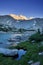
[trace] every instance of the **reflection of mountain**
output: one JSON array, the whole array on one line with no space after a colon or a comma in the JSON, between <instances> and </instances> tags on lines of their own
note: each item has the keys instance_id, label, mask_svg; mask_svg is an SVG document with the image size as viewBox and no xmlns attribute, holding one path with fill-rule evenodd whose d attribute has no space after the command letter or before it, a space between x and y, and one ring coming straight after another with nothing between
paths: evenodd
<instances>
[{"instance_id":1,"label":"reflection of mountain","mask_svg":"<svg viewBox=\"0 0 43 65\"><path fill-rule=\"evenodd\" d=\"M7 25L13 28L16 27L14 28L18 28L31 29L36 29L41 28L39 29L43 28L43 18L36 18L28 20L17 20L10 16L11 15L6 15L4 16L0 16L0 24L2 24L3 26L3 24L7 26Z\"/></svg>"}]
</instances>

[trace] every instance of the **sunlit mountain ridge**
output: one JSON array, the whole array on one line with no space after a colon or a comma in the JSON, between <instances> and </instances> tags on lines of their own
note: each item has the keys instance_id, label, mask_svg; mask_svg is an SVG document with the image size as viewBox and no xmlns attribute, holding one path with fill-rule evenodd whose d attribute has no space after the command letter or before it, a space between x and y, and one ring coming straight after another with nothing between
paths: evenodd
<instances>
[{"instance_id":1,"label":"sunlit mountain ridge","mask_svg":"<svg viewBox=\"0 0 43 65\"><path fill-rule=\"evenodd\" d=\"M0 24L8 25L8 26L17 28L30 29L36 29L40 28L41 29L42 28L43 30L43 18L36 18L30 17L30 19L26 18L26 17L21 15L21 16L18 17L21 17L22 19L16 19L16 17L19 18L17 17L19 16L14 15L15 17L15 19L13 16L9 15L3 15L5 16L0 16Z\"/></svg>"},{"instance_id":2,"label":"sunlit mountain ridge","mask_svg":"<svg viewBox=\"0 0 43 65\"><path fill-rule=\"evenodd\" d=\"M29 19L25 16L21 15L10 14L10 16L17 20L27 20Z\"/></svg>"}]
</instances>

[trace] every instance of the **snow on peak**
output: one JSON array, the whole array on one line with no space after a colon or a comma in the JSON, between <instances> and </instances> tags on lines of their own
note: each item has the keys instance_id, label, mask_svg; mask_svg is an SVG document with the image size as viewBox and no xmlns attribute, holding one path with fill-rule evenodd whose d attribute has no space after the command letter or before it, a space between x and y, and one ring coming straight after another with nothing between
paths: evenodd
<instances>
[{"instance_id":1,"label":"snow on peak","mask_svg":"<svg viewBox=\"0 0 43 65\"><path fill-rule=\"evenodd\" d=\"M35 17L32 17L28 18L28 20L30 20L34 18Z\"/></svg>"}]
</instances>

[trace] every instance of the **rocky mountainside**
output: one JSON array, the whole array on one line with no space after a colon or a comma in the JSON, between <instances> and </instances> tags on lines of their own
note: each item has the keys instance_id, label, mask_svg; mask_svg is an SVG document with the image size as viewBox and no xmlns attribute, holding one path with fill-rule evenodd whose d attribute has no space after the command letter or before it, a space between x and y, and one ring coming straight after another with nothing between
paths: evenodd
<instances>
[{"instance_id":1,"label":"rocky mountainside","mask_svg":"<svg viewBox=\"0 0 43 65\"><path fill-rule=\"evenodd\" d=\"M3 25L1 24L6 25L17 28L20 29L18 28L29 29L36 29L41 28L39 29L43 28L43 18L32 18L28 20L25 16L21 16L21 19L17 18L19 19L14 19L16 18L10 15L3 15L5 16L0 16L0 24ZM16 16L15 14L14 16ZM23 18L24 18L24 19L23 20Z\"/></svg>"}]
</instances>

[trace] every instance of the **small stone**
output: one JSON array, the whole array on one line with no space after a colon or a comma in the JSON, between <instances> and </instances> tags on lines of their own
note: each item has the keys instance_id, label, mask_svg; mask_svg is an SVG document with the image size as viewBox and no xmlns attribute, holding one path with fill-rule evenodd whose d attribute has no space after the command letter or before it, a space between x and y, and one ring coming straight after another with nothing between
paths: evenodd
<instances>
[{"instance_id":1,"label":"small stone","mask_svg":"<svg viewBox=\"0 0 43 65\"><path fill-rule=\"evenodd\" d=\"M27 63L30 64L34 62L31 60Z\"/></svg>"},{"instance_id":2,"label":"small stone","mask_svg":"<svg viewBox=\"0 0 43 65\"><path fill-rule=\"evenodd\" d=\"M41 53L38 53L38 55L43 55L43 52L39 52Z\"/></svg>"},{"instance_id":3,"label":"small stone","mask_svg":"<svg viewBox=\"0 0 43 65\"><path fill-rule=\"evenodd\" d=\"M36 42L34 41L33 39L32 43Z\"/></svg>"},{"instance_id":4,"label":"small stone","mask_svg":"<svg viewBox=\"0 0 43 65\"><path fill-rule=\"evenodd\" d=\"M40 62L34 62L36 63L32 63L31 65L40 65Z\"/></svg>"}]
</instances>

